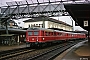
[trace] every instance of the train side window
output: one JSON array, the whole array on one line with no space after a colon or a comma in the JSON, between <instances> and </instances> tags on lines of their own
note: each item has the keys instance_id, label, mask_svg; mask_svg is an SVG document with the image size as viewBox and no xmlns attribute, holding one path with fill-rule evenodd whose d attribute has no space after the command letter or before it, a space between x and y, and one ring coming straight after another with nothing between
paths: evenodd
<instances>
[{"instance_id":1,"label":"train side window","mask_svg":"<svg viewBox=\"0 0 90 60\"><path fill-rule=\"evenodd\" d=\"M53 36L53 32L51 32L51 36Z\"/></svg>"},{"instance_id":2,"label":"train side window","mask_svg":"<svg viewBox=\"0 0 90 60\"><path fill-rule=\"evenodd\" d=\"M57 31L56 33L56 37L58 35Z\"/></svg>"},{"instance_id":3,"label":"train side window","mask_svg":"<svg viewBox=\"0 0 90 60\"><path fill-rule=\"evenodd\" d=\"M48 36L50 36L50 32L48 32Z\"/></svg>"},{"instance_id":4,"label":"train side window","mask_svg":"<svg viewBox=\"0 0 90 60\"><path fill-rule=\"evenodd\" d=\"M29 30L28 35L32 35L32 32L30 31Z\"/></svg>"},{"instance_id":5,"label":"train side window","mask_svg":"<svg viewBox=\"0 0 90 60\"><path fill-rule=\"evenodd\" d=\"M71 34L68 35L71 36Z\"/></svg>"},{"instance_id":6,"label":"train side window","mask_svg":"<svg viewBox=\"0 0 90 60\"><path fill-rule=\"evenodd\" d=\"M54 32L54 36L56 36L56 32Z\"/></svg>"},{"instance_id":7,"label":"train side window","mask_svg":"<svg viewBox=\"0 0 90 60\"><path fill-rule=\"evenodd\" d=\"M56 33L56 37L58 35L57 31Z\"/></svg>"},{"instance_id":8,"label":"train side window","mask_svg":"<svg viewBox=\"0 0 90 60\"><path fill-rule=\"evenodd\" d=\"M59 36L59 33L56 34Z\"/></svg>"},{"instance_id":9,"label":"train side window","mask_svg":"<svg viewBox=\"0 0 90 60\"><path fill-rule=\"evenodd\" d=\"M48 36L50 36L50 32L48 32Z\"/></svg>"},{"instance_id":10,"label":"train side window","mask_svg":"<svg viewBox=\"0 0 90 60\"><path fill-rule=\"evenodd\" d=\"M70 34L67 35L70 36Z\"/></svg>"},{"instance_id":11,"label":"train side window","mask_svg":"<svg viewBox=\"0 0 90 60\"><path fill-rule=\"evenodd\" d=\"M52 36L52 32L49 32L49 36Z\"/></svg>"},{"instance_id":12,"label":"train side window","mask_svg":"<svg viewBox=\"0 0 90 60\"><path fill-rule=\"evenodd\" d=\"M45 32L45 35L48 36L48 34L49 33Z\"/></svg>"},{"instance_id":13,"label":"train side window","mask_svg":"<svg viewBox=\"0 0 90 60\"><path fill-rule=\"evenodd\" d=\"M59 33L60 37L62 34L63 33Z\"/></svg>"},{"instance_id":14,"label":"train side window","mask_svg":"<svg viewBox=\"0 0 90 60\"><path fill-rule=\"evenodd\" d=\"M68 36L68 33L65 35Z\"/></svg>"},{"instance_id":15,"label":"train side window","mask_svg":"<svg viewBox=\"0 0 90 60\"><path fill-rule=\"evenodd\" d=\"M63 33L62 36L65 36L67 34Z\"/></svg>"},{"instance_id":16,"label":"train side window","mask_svg":"<svg viewBox=\"0 0 90 60\"><path fill-rule=\"evenodd\" d=\"M52 36L53 34L53 32L49 32L49 35Z\"/></svg>"}]
</instances>

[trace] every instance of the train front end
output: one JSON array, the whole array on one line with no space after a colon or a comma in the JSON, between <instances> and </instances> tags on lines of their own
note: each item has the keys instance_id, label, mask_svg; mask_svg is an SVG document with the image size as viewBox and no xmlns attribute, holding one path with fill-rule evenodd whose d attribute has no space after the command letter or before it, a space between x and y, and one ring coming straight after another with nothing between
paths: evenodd
<instances>
[{"instance_id":1,"label":"train front end","mask_svg":"<svg viewBox=\"0 0 90 60\"><path fill-rule=\"evenodd\" d=\"M26 42L30 44L31 45L41 45L39 44L43 43L42 38L42 31L38 29L34 28L30 29L29 28L26 32Z\"/></svg>"}]
</instances>

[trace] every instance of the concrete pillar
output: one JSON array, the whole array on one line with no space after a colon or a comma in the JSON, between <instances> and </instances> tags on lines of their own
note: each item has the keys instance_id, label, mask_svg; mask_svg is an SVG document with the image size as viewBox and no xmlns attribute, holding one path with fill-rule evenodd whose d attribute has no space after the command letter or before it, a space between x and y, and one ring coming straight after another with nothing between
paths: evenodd
<instances>
[{"instance_id":1,"label":"concrete pillar","mask_svg":"<svg viewBox=\"0 0 90 60\"><path fill-rule=\"evenodd\" d=\"M19 46L19 34L18 36L18 39L17 42Z\"/></svg>"},{"instance_id":2,"label":"concrete pillar","mask_svg":"<svg viewBox=\"0 0 90 60\"><path fill-rule=\"evenodd\" d=\"M8 32L8 22L6 20L6 34L10 34Z\"/></svg>"},{"instance_id":3,"label":"concrete pillar","mask_svg":"<svg viewBox=\"0 0 90 60\"><path fill-rule=\"evenodd\" d=\"M2 16L1 11L1 6L0 9L0 17ZM1 25L1 18L0 19L0 27Z\"/></svg>"},{"instance_id":4,"label":"concrete pillar","mask_svg":"<svg viewBox=\"0 0 90 60\"><path fill-rule=\"evenodd\" d=\"M43 28L45 28L45 18L43 16Z\"/></svg>"}]
</instances>

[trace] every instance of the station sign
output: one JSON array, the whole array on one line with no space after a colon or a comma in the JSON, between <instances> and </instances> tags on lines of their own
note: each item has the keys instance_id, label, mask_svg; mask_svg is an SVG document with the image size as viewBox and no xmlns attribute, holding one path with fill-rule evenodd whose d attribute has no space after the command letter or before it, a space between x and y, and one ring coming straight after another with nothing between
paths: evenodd
<instances>
[{"instance_id":1,"label":"station sign","mask_svg":"<svg viewBox=\"0 0 90 60\"><path fill-rule=\"evenodd\" d=\"M84 22L84 27L88 27L88 20L87 20L85 21Z\"/></svg>"}]
</instances>

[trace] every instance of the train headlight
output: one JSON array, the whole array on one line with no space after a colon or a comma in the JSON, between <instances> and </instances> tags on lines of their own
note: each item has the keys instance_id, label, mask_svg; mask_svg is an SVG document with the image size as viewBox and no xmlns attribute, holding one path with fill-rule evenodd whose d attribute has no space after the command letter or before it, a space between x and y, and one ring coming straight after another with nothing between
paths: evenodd
<instances>
[{"instance_id":1,"label":"train headlight","mask_svg":"<svg viewBox=\"0 0 90 60\"><path fill-rule=\"evenodd\" d=\"M43 40L45 39L44 37Z\"/></svg>"},{"instance_id":2,"label":"train headlight","mask_svg":"<svg viewBox=\"0 0 90 60\"><path fill-rule=\"evenodd\" d=\"M34 38L31 39L34 40Z\"/></svg>"}]
</instances>

